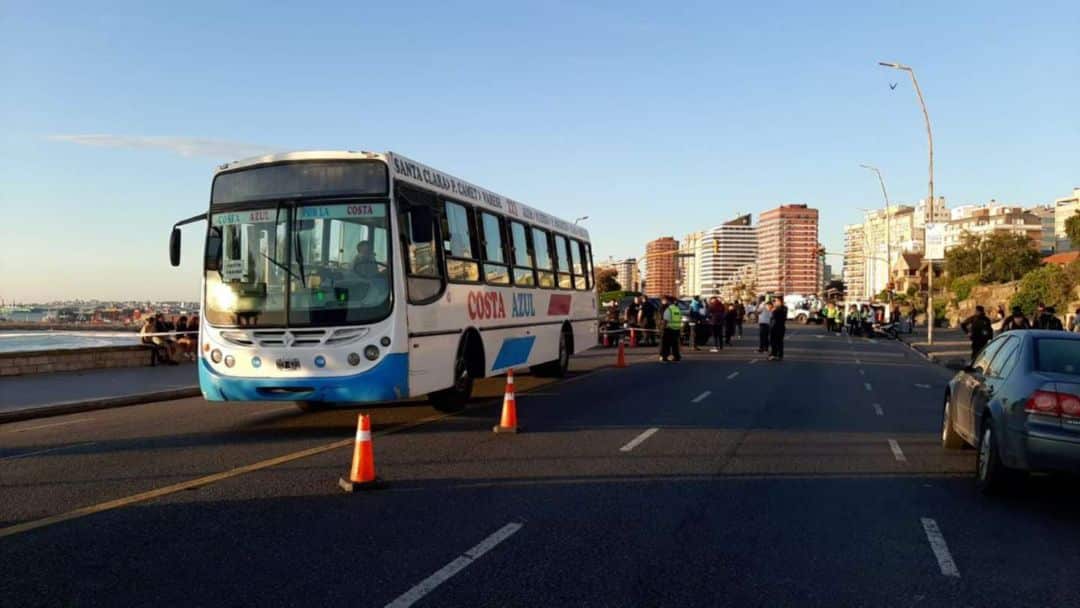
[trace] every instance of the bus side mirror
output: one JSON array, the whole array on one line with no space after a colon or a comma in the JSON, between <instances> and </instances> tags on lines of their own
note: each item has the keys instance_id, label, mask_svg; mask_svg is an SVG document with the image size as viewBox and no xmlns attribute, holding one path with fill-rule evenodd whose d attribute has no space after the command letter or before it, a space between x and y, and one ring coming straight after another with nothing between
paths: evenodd
<instances>
[{"instance_id":1,"label":"bus side mirror","mask_svg":"<svg viewBox=\"0 0 1080 608\"><path fill-rule=\"evenodd\" d=\"M181 232L179 228L175 227L171 231L169 243L169 252L171 265L177 268L180 264L181 242Z\"/></svg>"},{"instance_id":2,"label":"bus side mirror","mask_svg":"<svg viewBox=\"0 0 1080 608\"><path fill-rule=\"evenodd\" d=\"M206 271L216 271L220 270L220 263L222 251L222 236L219 228L215 227L209 231L206 242L204 265Z\"/></svg>"}]
</instances>

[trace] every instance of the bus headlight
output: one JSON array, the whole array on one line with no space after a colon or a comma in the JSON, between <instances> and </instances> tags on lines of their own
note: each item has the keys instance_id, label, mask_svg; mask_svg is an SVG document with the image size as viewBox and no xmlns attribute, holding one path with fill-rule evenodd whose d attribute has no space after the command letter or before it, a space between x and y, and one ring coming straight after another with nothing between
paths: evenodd
<instances>
[{"instance_id":1,"label":"bus headlight","mask_svg":"<svg viewBox=\"0 0 1080 608\"><path fill-rule=\"evenodd\" d=\"M374 345L368 345L364 350L364 354L367 359L371 361L375 361L379 356L379 349Z\"/></svg>"},{"instance_id":2,"label":"bus headlight","mask_svg":"<svg viewBox=\"0 0 1080 608\"><path fill-rule=\"evenodd\" d=\"M355 366L360 363L360 354L353 352L348 354L347 360L350 365Z\"/></svg>"},{"instance_id":3,"label":"bus headlight","mask_svg":"<svg viewBox=\"0 0 1080 608\"><path fill-rule=\"evenodd\" d=\"M218 349L214 349L210 354L211 360L216 364L222 362L222 352Z\"/></svg>"},{"instance_id":4,"label":"bus headlight","mask_svg":"<svg viewBox=\"0 0 1080 608\"><path fill-rule=\"evenodd\" d=\"M391 340L387 335L380 340L381 345L384 347L389 347L391 343Z\"/></svg>"},{"instance_id":5,"label":"bus headlight","mask_svg":"<svg viewBox=\"0 0 1080 608\"><path fill-rule=\"evenodd\" d=\"M235 365L235 360L234 356L230 355L228 355L224 357L224 362L226 366L226 367L231 368Z\"/></svg>"}]
</instances>

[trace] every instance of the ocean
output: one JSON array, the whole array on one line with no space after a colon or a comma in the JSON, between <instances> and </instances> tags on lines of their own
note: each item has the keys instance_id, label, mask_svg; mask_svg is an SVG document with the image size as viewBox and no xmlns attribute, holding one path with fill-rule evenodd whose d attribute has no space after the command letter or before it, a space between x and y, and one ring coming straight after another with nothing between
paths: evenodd
<instances>
[{"instance_id":1,"label":"ocean","mask_svg":"<svg viewBox=\"0 0 1080 608\"><path fill-rule=\"evenodd\" d=\"M0 335L0 353L13 352L87 348L139 344L139 335L134 332L40 330L1 330Z\"/></svg>"}]
</instances>

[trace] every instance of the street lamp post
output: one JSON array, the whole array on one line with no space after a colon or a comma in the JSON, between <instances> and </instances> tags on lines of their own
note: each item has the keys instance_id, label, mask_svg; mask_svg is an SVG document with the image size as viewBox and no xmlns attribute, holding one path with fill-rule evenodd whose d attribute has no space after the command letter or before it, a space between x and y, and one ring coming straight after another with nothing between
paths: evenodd
<instances>
[{"instance_id":1,"label":"street lamp post","mask_svg":"<svg viewBox=\"0 0 1080 608\"><path fill-rule=\"evenodd\" d=\"M929 178L928 182L929 192L928 208L931 222L935 220L934 208L935 204L934 189L933 143L931 125L927 109L913 68L896 62L879 62L879 65L907 72L911 77L923 115L928 138L929 166ZM927 344L933 344L934 313L933 308L933 289L934 263L927 255L928 267L928 304L927 308L928 328Z\"/></svg>"},{"instance_id":2,"label":"street lamp post","mask_svg":"<svg viewBox=\"0 0 1080 608\"><path fill-rule=\"evenodd\" d=\"M891 306L892 300L892 290L888 287L891 282L891 218L890 205L884 181L880 171L877 167L865 164L860 164L860 167L873 171L877 175L882 191L885 203L886 225L886 264L887 276L886 289L888 292L888 301Z\"/></svg>"}]
</instances>

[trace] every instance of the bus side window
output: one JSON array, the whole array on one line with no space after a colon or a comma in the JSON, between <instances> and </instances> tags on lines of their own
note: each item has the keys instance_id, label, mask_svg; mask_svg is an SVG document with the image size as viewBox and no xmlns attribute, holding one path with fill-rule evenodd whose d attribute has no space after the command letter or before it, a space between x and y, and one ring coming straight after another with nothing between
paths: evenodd
<instances>
[{"instance_id":1,"label":"bus side window","mask_svg":"<svg viewBox=\"0 0 1080 608\"><path fill-rule=\"evenodd\" d=\"M501 285L508 285L510 281L507 262L503 246L503 218L484 212L479 214L481 219L481 233L483 242L484 264L484 270L485 280L489 283Z\"/></svg>"},{"instance_id":2,"label":"bus side window","mask_svg":"<svg viewBox=\"0 0 1080 608\"><path fill-rule=\"evenodd\" d=\"M533 251L529 241L529 233L524 225L519 222L510 221L510 232L513 257L513 281L515 285L532 287L536 285Z\"/></svg>"},{"instance_id":3,"label":"bus side window","mask_svg":"<svg viewBox=\"0 0 1080 608\"><path fill-rule=\"evenodd\" d=\"M574 275L574 288L578 290L587 290L587 285L586 276L584 273L582 250L582 246L579 241L571 239L570 244L572 267Z\"/></svg>"},{"instance_id":4,"label":"bus side window","mask_svg":"<svg viewBox=\"0 0 1080 608\"><path fill-rule=\"evenodd\" d=\"M557 260L558 276L558 286L562 289L573 289L573 277L571 273L571 269L566 237L562 235L556 234L555 239Z\"/></svg>"},{"instance_id":5,"label":"bus side window","mask_svg":"<svg viewBox=\"0 0 1080 608\"><path fill-rule=\"evenodd\" d=\"M545 230L534 227L532 229L533 243L536 261L538 285L543 288L551 288L555 287L554 269L552 264L551 249L549 235Z\"/></svg>"},{"instance_id":6,"label":"bus side window","mask_svg":"<svg viewBox=\"0 0 1080 608\"><path fill-rule=\"evenodd\" d=\"M443 281L436 248L437 239L432 208L428 206L414 206L402 215L402 234L405 247L405 258L408 299L410 303L419 304L430 302L442 292Z\"/></svg>"},{"instance_id":7,"label":"bus side window","mask_svg":"<svg viewBox=\"0 0 1080 608\"><path fill-rule=\"evenodd\" d=\"M583 258L585 265L587 283L588 289L593 289L595 281L591 248L591 244L586 243L582 243L583 251Z\"/></svg>"},{"instance_id":8,"label":"bus side window","mask_svg":"<svg viewBox=\"0 0 1080 608\"><path fill-rule=\"evenodd\" d=\"M444 204L443 228L444 248L448 280L460 282L480 282L476 228L472 216L472 209L447 200Z\"/></svg>"}]
</instances>

